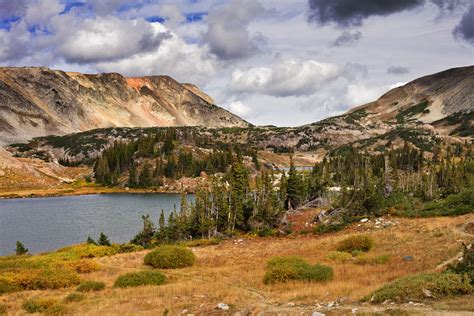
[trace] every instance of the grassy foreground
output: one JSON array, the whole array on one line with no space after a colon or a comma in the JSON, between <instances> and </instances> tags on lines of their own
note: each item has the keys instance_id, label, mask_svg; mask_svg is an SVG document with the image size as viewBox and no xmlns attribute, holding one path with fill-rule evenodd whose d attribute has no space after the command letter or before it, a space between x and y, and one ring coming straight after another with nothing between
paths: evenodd
<instances>
[{"instance_id":1,"label":"grassy foreground","mask_svg":"<svg viewBox=\"0 0 474 316\"><path fill-rule=\"evenodd\" d=\"M212 314L217 315L239 311L254 314L265 310L269 315L308 315L317 310L330 315L348 312L374 313L389 309L412 313L446 314L445 310L461 310L474 312L474 294L451 296L441 299L421 299L410 303L397 301L392 304L378 305L360 301L385 284L401 277L415 274L441 271L461 250L460 241L470 242L474 240L472 225L465 225L474 221L474 213L461 216L417 219L391 218L395 225L378 229L369 223L356 223L341 232L319 236L294 234L283 238L261 238L248 236L225 241L217 245L193 248L196 260L193 266L180 269L158 270L166 276L166 281L163 285L126 288L113 287L119 276L127 273L152 270L143 263L147 250L130 253L117 254L87 259L98 264L98 268L79 274L81 282L88 281L104 282L105 289L97 291L93 290L77 294L75 285L64 289L28 290L0 295L0 305L10 314L26 314L25 304L33 310L39 300L57 307L60 313L101 315L106 314L137 314L162 315L167 310L169 315L176 315L182 312L207 315ZM268 260L275 256L299 256L312 265L319 263L332 267L334 271L333 279L323 283L294 281L266 285L263 281ZM389 254L389 261L340 259L336 252L339 244L345 237L361 232L373 238L375 245L365 256L379 257ZM215 309L220 302L229 305L230 311ZM29 259L36 263L47 264L38 256L34 256ZM65 259L63 255L48 255L49 260ZM80 256L66 256L66 260L77 260ZM56 306L54 302L60 302L62 308Z\"/></svg>"}]
</instances>

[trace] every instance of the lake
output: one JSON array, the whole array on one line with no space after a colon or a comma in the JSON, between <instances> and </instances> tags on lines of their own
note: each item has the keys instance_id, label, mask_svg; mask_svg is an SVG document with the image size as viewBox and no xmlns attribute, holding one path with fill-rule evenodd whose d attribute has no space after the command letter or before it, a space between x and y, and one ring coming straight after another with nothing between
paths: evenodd
<instances>
[{"instance_id":1,"label":"lake","mask_svg":"<svg viewBox=\"0 0 474 316\"><path fill-rule=\"evenodd\" d=\"M176 194L99 194L92 195L38 198L12 199L0 200L0 256L14 253L17 240L21 241L32 253L50 251L68 245L84 242L88 236L97 239L100 232L104 232L112 242L117 243L129 242L142 227L141 215L149 214L155 225L163 208L166 215L173 210L174 204L179 211L180 195ZM193 196L189 195L188 200L194 200Z\"/></svg>"}]
</instances>

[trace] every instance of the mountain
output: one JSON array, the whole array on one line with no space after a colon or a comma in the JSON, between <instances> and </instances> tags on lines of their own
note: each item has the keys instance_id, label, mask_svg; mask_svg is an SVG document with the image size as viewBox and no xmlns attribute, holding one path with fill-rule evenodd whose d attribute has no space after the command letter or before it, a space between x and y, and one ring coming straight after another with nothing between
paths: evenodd
<instances>
[{"instance_id":1,"label":"mountain","mask_svg":"<svg viewBox=\"0 0 474 316\"><path fill-rule=\"evenodd\" d=\"M95 74L70 73L41 67L27 67L23 68L5 67L0 69L0 142L8 143L28 140L34 137L53 134L60 135L100 128L119 126L126 127L175 126L242 127L250 126L244 120L215 105L214 100L192 84L182 84L167 76L125 77L117 73Z\"/></svg>"}]
</instances>

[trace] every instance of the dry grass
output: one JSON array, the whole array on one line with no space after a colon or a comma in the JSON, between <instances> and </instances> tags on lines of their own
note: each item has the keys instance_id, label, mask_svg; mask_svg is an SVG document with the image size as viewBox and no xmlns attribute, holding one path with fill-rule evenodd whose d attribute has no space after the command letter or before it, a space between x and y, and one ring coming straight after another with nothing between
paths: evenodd
<instances>
[{"instance_id":1,"label":"dry grass","mask_svg":"<svg viewBox=\"0 0 474 316\"><path fill-rule=\"evenodd\" d=\"M218 245L193 249L197 258L195 266L178 270L163 270L169 280L166 284L154 287L150 286L128 289L111 288L117 276L124 273L148 268L143 266L143 258L148 251L117 255L95 259L101 266L100 270L84 275L84 279L104 282L107 288L99 293L88 293L83 301L66 305L69 313L100 315L107 314L134 314L138 313L160 315L168 308L170 315L176 315L186 309L189 313L202 314L220 314L215 308L220 301L229 304L232 310L248 311L254 314L263 310L286 315L310 313L318 302L328 302L344 298L349 305L388 282L405 275L434 270L436 266L459 253L461 240L468 241L474 238L459 231L459 224L474 221L474 213L454 218L397 219L398 224L389 228L366 231L368 227L355 225L339 233L321 236L296 236L284 238L250 238L241 243L226 241ZM278 255L299 255L312 264L321 263L334 267L334 279L326 284L293 282L274 285L264 285L262 281L268 259ZM361 231L375 238L375 248L369 252L374 255L391 254L391 259L387 264L361 265L327 260L328 253L335 250L339 241L351 234L360 233ZM10 311L20 312L22 302L31 297L46 296L62 299L71 293L71 289L50 291L28 291L0 296L0 304L6 305ZM439 309L457 305L452 301L435 303ZM406 262L401 259L407 255L413 256L413 261ZM294 302L297 307L287 308L287 302ZM465 308L474 309L471 303Z\"/></svg>"}]
</instances>

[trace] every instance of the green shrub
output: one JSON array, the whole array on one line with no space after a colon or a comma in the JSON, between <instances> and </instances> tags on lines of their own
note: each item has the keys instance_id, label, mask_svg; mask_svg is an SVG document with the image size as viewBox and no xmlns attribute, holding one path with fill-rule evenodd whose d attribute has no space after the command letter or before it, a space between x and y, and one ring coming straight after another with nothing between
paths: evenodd
<instances>
[{"instance_id":1,"label":"green shrub","mask_svg":"<svg viewBox=\"0 0 474 316\"><path fill-rule=\"evenodd\" d=\"M87 292L100 291L104 289L105 289L105 284L104 282L94 281L84 281L80 283L76 290L80 292Z\"/></svg>"},{"instance_id":2,"label":"green shrub","mask_svg":"<svg viewBox=\"0 0 474 316\"><path fill-rule=\"evenodd\" d=\"M450 264L447 269L447 271L452 272L458 274L467 275L470 279L471 284L474 285L474 241L469 247L465 244L463 244L463 255L461 260L454 264Z\"/></svg>"},{"instance_id":3,"label":"green shrub","mask_svg":"<svg viewBox=\"0 0 474 316\"><path fill-rule=\"evenodd\" d=\"M423 274L413 275L401 278L385 285L368 296L364 299L376 303L380 303L389 300L400 303L409 301L427 299L426 291L429 291L433 297L439 298L445 296L450 296L454 295L467 294L472 292L473 288L469 283L469 279L464 276L451 273L429 273Z\"/></svg>"},{"instance_id":4,"label":"green shrub","mask_svg":"<svg viewBox=\"0 0 474 316\"><path fill-rule=\"evenodd\" d=\"M218 245L222 240L218 238L212 238L210 239L197 239L186 241L181 242L180 245L187 247L203 247L207 246Z\"/></svg>"},{"instance_id":5,"label":"green shrub","mask_svg":"<svg viewBox=\"0 0 474 316\"><path fill-rule=\"evenodd\" d=\"M318 224L314 229L314 233L317 234L323 234L327 233L340 231L344 229L347 225L346 223L336 223L328 224L320 223L322 224Z\"/></svg>"},{"instance_id":6,"label":"green shrub","mask_svg":"<svg viewBox=\"0 0 474 316\"><path fill-rule=\"evenodd\" d=\"M165 245L166 246L161 246L146 255L144 259L144 263L151 266L155 268L169 269L180 268L188 267L193 265L195 260L195 256L192 251L184 247L179 246Z\"/></svg>"},{"instance_id":7,"label":"green shrub","mask_svg":"<svg viewBox=\"0 0 474 316\"><path fill-rule=\"evenodd\" d=\"M390 254L385 254L377 256L365 254L360 254L355 257L355 261L353 261L357 264L363 265L368 264L385 264L389 262L391 258Z\"/></svg>"},{"instance_id":8,"label":"green shrub","mask_svg":"<svg viewBox=\"0 0 474 316\"><path fill-rule=\"evenodd\" d=\"M352 257L352 256L350 253L337 251L332 251L327 255L327 259L334 261L342 262L346 262L351 261Z\"/></svg>"},{"instance_id":9,"label":"green shrub","mask_svg":"<svg viewBox=\"0 0 474 316\"><path fill-rule=\"evenodd\" d=\"M367 252L374 246L374 242L372 238L372 237L365 235L354 235L349 237L348 237L340 242L339 243L337 249L339 251L348 252L350 253L356 250Z\"/></svg>"},{"instance_id":10,"label":"green shrub","mask_svg":"<svg viewBox=\"0 0 474 316\"><path fill-rule=\"evenodd\" d=\"M57 299L51 298L34 298L24 302L23 307L28 313L42 313L55 314L60 313L64 311L64 307Z\"/></svg>"},{"instance_id":11,"label":"green shrub","mask_svg":"<svg viewBox=\"0 0 474 316\"><path fill-rule=\"evenodd\" d=\"M5 278L0 277L0 295L4 294L19 291L23 289L18 285L13 283L12 281Z\"/></svg>"},{"instance_id":12,"label":"green shrub","mask_svg":"<svg viewBox=\"0 0 474 316\"><path fill-rule=\"evenodd\" d=\"M64 298L64 302L67 303L75 302L79 302L85 299L85 298L84 294L75 292L71 293L67 296Z\"/></svg>"},{"instance_id":13,"label":"green shrub","mask_svg":"<svg viewBox=\"0 0 474 316\"><path fill-rule=\"evenodd\" d=\"M117 252L120 253L130 253L139 251L144 250L144 247L142 246L130 243L125 243L127 244L123 244L116 246L117 248Z\"/></svg>"},{"instance_id":14,"label":"green shrub","mask_svg":"<svg viewBox=\"0 0 474 316\"><path fill-rule=\"evenodd\" d=\"M313 265L308 264L304 259L294 256L287 256L285 257L275 257L269 260L263 282L266 284L272 284L280 282L286 282L291 280L295 280L311 282L325 282L331 280L333 277L333 268L319 264Z\"/></svg>"},{"instance_id":15,"label":"green shrub","mask_svg":"<svg viewBox=\"0 0 474 316\"><path fill-rule=\"evenodd\" d=\"M149 271L145 270L143 271L126 273L118 277L114 284L114 287L125 288L130 287L134 287L146 285L163 285L166 281L166 276L162 273L158 271Z\"/></svg>"}]
</instances>

